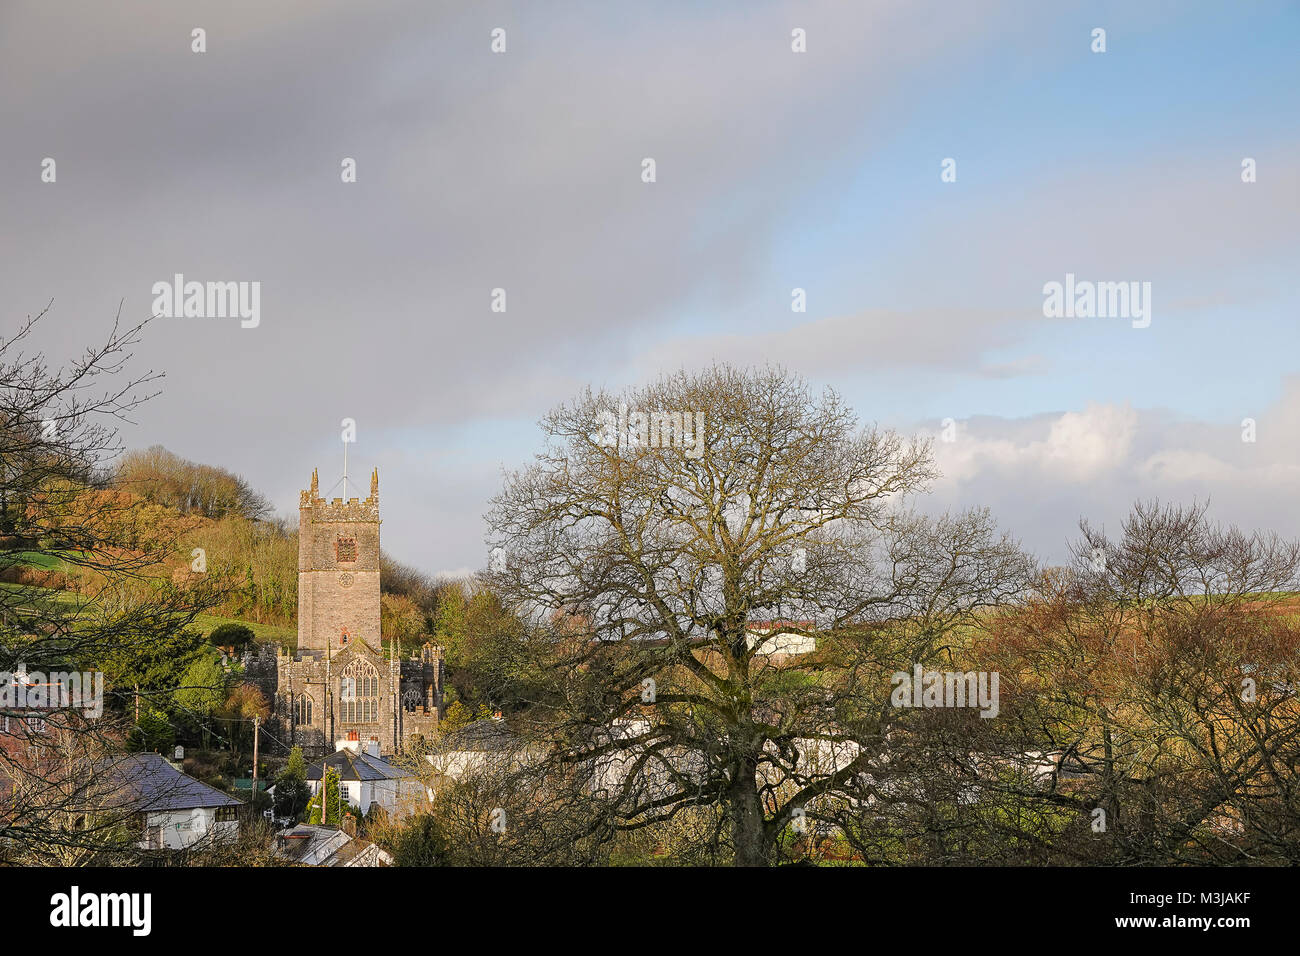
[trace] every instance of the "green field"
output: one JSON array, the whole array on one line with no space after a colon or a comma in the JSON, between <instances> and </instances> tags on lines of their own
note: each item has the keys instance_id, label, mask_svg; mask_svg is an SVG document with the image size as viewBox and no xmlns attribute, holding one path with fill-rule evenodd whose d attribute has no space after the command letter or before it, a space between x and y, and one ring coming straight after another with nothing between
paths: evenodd
<instances>
[{"instance_id":1,"label":"green field","mask_svg":"<svg viewBox=\"0 0 1300 956\"><path fill-rule=\"evenodd\" d=\"M240 624L252 630L258 642L275 642L291 647L296 646L296 628L292 626L272 625L202 614L195 617L193 626L209 633L221 624L233 623Z\"/></svg>"},{"instance_id":2,"label":"green field","mask_svg":"<svg viewBox=\"0 0 1300 956\"><path fill-rule=\"evenodd\" d=\"M198 628L206 635L222 624L232 623L244 625L252 630L258 642L278 643L291 647L296 646L296 628L292 626L271 625L206 614L201 614L196 616L191 627ZM32 602L49 607L54 604L75 605L81 598L76 592L36 588L0 581L0 590L11 592L37 592Z\"/></svg>"},{"instance_id":3,"label":"green field","mask_svg":"<svg viewBox=\"0 0 1300 956\"><path fill-rule=\"evenodd\" d=\"M19 551L0 552L0 569L21 565L54 572L66 570L59 553L53 552Z\"/></svg>"}]
</instances>

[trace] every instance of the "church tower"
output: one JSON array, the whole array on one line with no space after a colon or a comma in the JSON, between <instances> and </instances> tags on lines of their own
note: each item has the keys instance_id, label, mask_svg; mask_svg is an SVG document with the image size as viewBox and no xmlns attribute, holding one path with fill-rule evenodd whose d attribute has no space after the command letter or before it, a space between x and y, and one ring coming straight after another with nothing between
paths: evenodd
<instances>
[{"instance_id":1,"label":"church tower","mask_svg":"<svg viewBox=\"0 0 1300 956\"><path fill-rule=\"evenodd\" d=\"M377 468L371 475L370 496L363 500L337 498L327 501L319 496L318 471L313 470L310 488L301 492L300 503L298 583L298 652L327 651L336 654L358 639L377 649L380 645L380 528Z\"/></svg>"},{"instance_id":2,"label":"church tower","mask_svg":"<svg viewBox=\"0 0 1300 956\"><path fill-rule=\"evenodd\" d=\"M286 746L302 745L308 753L332 753L340 746L363 748L372 752L398 753L412 736L434 736L441 715L444 649L428 641L407 658L396 640L381 636L380 527L377 469L372 474L368 498L321 498L317 471L313 471L309 488L300 494L298 590L298 642L296 652L276 655L273 675L263 660L249 661L274 708L275 732Z\"/></svg>"}]
</instances>

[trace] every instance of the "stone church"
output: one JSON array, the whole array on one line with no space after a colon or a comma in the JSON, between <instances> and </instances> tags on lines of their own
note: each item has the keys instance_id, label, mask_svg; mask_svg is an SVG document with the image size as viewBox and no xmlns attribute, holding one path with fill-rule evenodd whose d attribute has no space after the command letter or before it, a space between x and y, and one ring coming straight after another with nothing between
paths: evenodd
<instances>
[{"instance_id":1,"label":"stone church","mask_svg":"<svg viewBox=\"0 0 1300 956\"><path fill-rule=\"evenodd\" d=\"M431 738L439 723L444 663L443 649L427 641L411 658L403 659L396 641L383 642L380 627L380 520L377 468L371 477L369 498L320 498L318 474L313 470L310 487L300 494L298 585L298 640L295 654L261 655L249 661L249 672L274 702L272 722L279 725L273 733L288 746L301 746L307 755L331 753L348 740L385 754L398 754L415 734Z\"/></svg>"}]
</instances>

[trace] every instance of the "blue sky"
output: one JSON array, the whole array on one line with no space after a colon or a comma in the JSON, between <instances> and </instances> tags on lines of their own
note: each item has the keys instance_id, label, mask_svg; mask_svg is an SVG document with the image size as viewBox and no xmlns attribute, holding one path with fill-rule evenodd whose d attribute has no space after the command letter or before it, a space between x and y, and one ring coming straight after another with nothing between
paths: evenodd
<instances>
[{"instance_id":1,"label":"blue sky","mask_svg":"<svg viewBox=\"0 0 1300 956\"><path fill-rule=\"evenodd\" d=\"M675 321L678 327L718 327L742 332L759 315L775 328L789 319L780 277L797 277L811 292L813 314L849 314L871 305L906 310L921 304L960 307L974 290L964 280L918 284L896 281L898 267L910 268L948 216L976 218L998 232L998 205L1035 188L1068 195L1068 178L1104 170L1121 182L1132 172L1158 177L1160 167L1220 162L1224 181L1235 186L1243 154L1293 181L1295 134L1300 127L1300 61L1293 42L1300 34L1300 7L1261 4L1252 16L1228 5L1182 5L1176 22L1144 22L1115 4L1105 13L1036 18L1015 37L1000 37L971 48L957 63L924 73L890 104L885 121L846 126L840 150L847 168L844 178L797 183L770 251L772 280L729 309L703 308ZM858 386L859 403L889 416L928 415L1025 415L1105 398L1171 408L1192 416L1232 420L1279 397L1282 376L1295 370L1294 354L1265 344L1293 340L1300 297L1295 279L1296 243L1214 276L1250 308L1179 309L1175 303L1194 295L1211 262L1191 261L1159 271L1160 322L1140 336L1121 327L1037 324L1000 357L1042 356L1043 373L1006 381L937 374ZM1040 290L1025 282L1012 289L992 278L986 304L1010 314L1031 315L1041 304ZM958 158L958 183L939 183L937 157ZM1107 25L1107 53L1094 55L1088 47L1092 26ZM1008 58L1007 46L1019 40L1029 47ZM1113 278L1157 278L1152 271Z\"/></svg>"},{"instance_id":2,"label":"blue sky","mask_svg":"<svg viewBox=\"0 0 1300 956\"><path fill-rule=\"evenodd\" d=\"M1300 476L1300 386L1295 379L1300 237L1300 8L1291 3L767 2L716 4L391 2L360 10L341 0L173 4L136 0L109 11L15 1L0 10L0 110L3 114L0 269L11 324L55 299L44 335L55 356L101 333L121 299L128 317L148 314L151 283L180 271L195 279L262 281L264 320L255 331L210 321L159 320L150 327L137 361L167 371L166 389L124 437L238 470L290 514L314 465L333 484L341 417L359 421L352 471L381 467L387 550L431 572L467 572L485 561L483 511L503 468L526 464L540 444L536 418L588 384L618 388L707 361L774 362L842 392L865 419L911 433L957 419L958 441L937 449L945 474L927 508L986 506L1046 560L1059 560L1080 515L1114 523L1137 497L1211 498L1219 518L1300 535L1293 491ZM1069 273L1096 281L1151 281L1153 321L1043 318L1042 286ZM342 156L358 159L358 183L340 184ZM507 315L488 311L489 291L508 289ZM58 184L39 182L39 163L57 157ZM508 53L490 53L489 30L507 29ZM1242 418L1259 419L1258 442L1240 442ZM194 25L209 31L206 54L188 47ZM792 28L807 30L808 53L790 52ZM658 182L639 181L644 156L657 159ZM1240 182L1242 158L1257 160L1258 182ZM790 312L792 288L807 290L808 312ZM940 182L943 158L957 160L957 182ZM1107 52L1090 51L1094 27L1106 29Z\"/></svg>"}]
</instances>

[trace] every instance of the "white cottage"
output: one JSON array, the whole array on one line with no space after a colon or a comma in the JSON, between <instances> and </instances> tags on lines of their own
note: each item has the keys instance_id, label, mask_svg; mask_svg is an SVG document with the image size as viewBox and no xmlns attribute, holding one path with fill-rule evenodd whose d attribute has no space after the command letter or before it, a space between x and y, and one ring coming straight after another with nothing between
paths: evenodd
<instances>
[{"instance_id":1,"label":"white cottage","mask_svg":"<svg viewBox=\"0 0 1300 956\"><path fill-rule=\"evenodd\" d=\"M132 814L141 825L141 847L148 849L184 849L201 844L232 842L238 835L237 813L243 802L182 772L156 753L128 754L103 766L101 773L106 790L100 800L100 808Z\"/></svg>"},{"instance_id":2,"label":"white cottage","mask_svg":"<svg viewBox=\"0 0 1300 956\"><path fill-rule=\"evenodd\" d=\"M313 797L318 793L326 768L338 771L342 800L364 815L376 804L389 814L399 817L419 809L430 801L427 792L418 777L409 771L391 764L379 756L377 742L369 742L363 750L359 741L338 741L336 753L311 763L307 769L307 783Z\"/></svg>"}]
</instances>

